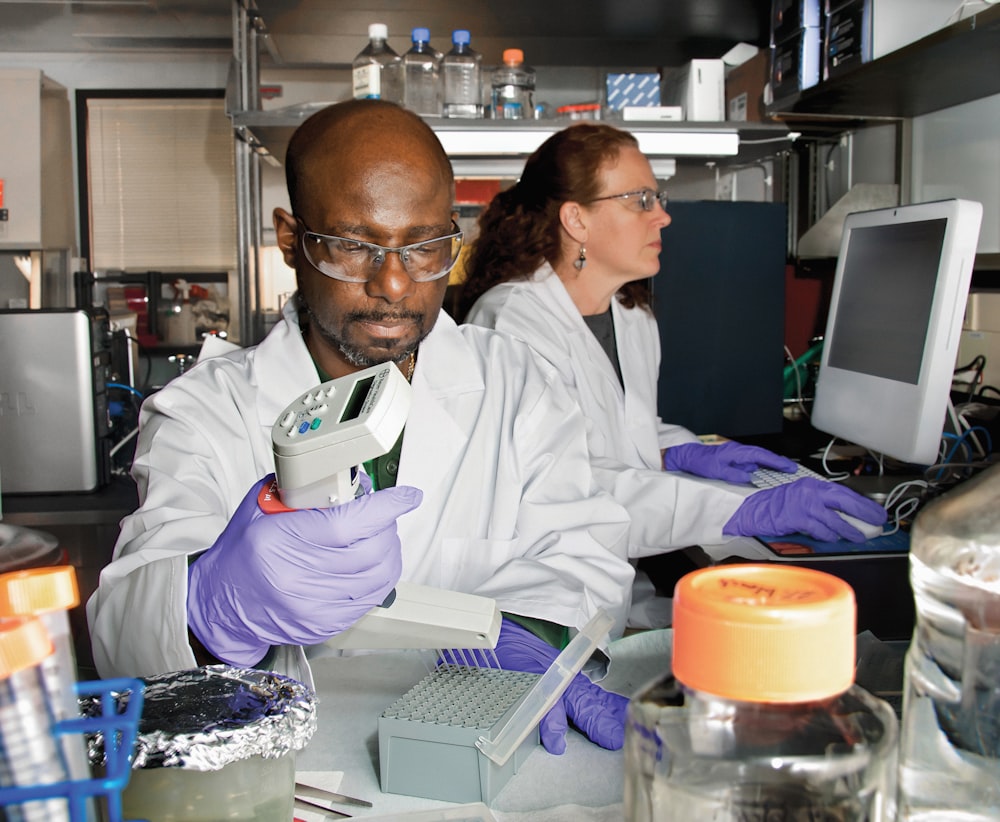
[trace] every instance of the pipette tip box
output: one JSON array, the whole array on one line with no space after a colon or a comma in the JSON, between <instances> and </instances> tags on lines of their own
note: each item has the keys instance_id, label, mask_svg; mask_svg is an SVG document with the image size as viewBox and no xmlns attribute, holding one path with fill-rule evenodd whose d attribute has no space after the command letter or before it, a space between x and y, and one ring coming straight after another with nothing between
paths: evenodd
<instances>
[{"instance_id":1,"label":"pipette tip box","mask_svg":"<svg viewBox=\"0 0 1000 822\"><path fill-rule=\"evenodd\" d=\"M541 676L516 671L441 664L383 712L378 721L380 778L383 791L459 803L479 802L490 803L538 744L537 728L522 741L503 765L498 765L477 748L476 742L482 737L490 740L504 726Z\"/></svg>"}]
</instances>

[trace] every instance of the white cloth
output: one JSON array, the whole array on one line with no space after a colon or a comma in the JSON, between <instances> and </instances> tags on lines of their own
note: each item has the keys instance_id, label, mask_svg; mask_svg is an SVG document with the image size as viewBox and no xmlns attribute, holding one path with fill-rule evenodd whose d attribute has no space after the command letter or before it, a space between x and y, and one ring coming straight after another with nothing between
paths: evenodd
<instances>
[{"instance_id":1,"label":"white cloth","mask_svg":"<svg viewBox=\"0 0 1000 822\"><path fill-rule=\"evenodd\" d=\"M588 442L596 479L628 510L632 520L628 556L638 558L692 545L724 543L722 528L753 488L662 470L661 450L671 445L696 441L698 437L683 427L664 423L657 414L657 389L660 361L660 345L656 319L644 308L625 309L616 298L612 300L612 313L624 390L609 359L551 266L545 263L527 280L510 281L496 286L480 297L470 311L468 322L501 330L523 339L555 367L586 417Z\"/></svg>"},{"instance_id":2,"label":"white cloth","mask_svg":"<svg viewBox=\"0 0 1000 822\"><path fill-rule=\"evenodd\" d=\"M628 514L597 486L589 469L583 420L555 373L522 342L481 328L459 327L443 311L420 349L397 482L423 489L423 504L398 520L405 581L493 597L502 610L580 629L601 606L616 618L612 639L623 631L633 570L625 560ZM269 430L287 403L319 382L290 300L282 320L260 345L201 362L145 401L133 470L142 504L124 520L112 561L102 572L99 587L87 604L95 662L101 676L141 676L196 665L188 640L186 610L188 556L210 547L255 481L275 470ZM274 668L302 681L311 681L302 648L280 648Z\"/></svg>"}]
</instances>

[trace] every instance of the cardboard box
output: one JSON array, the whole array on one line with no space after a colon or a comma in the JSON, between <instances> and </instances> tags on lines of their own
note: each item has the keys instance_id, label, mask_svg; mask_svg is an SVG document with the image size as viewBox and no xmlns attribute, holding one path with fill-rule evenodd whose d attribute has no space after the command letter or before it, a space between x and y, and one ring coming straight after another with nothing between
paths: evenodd
<instances>
[{"instance_id":1,"label":"cardboard box","mask_svg":"<svg viewBox=\"0 0 1000 822\"><path fill-rule=\"evenodd\" d=\"M819 28L808 28L802 30L791 38L772 47L770 81L772 95L776 102L818 84L820 77L821 54L823 38Z\"/></svg>"},{"instance_id":2,"label":"cardboard box","mask_svg":"<svg viewBox=\"0 0 1000 822\"><path fill-rule=\"evenodd\" d=\"M872 47L871 36L871 0L853 0L828 14L825 26L823 79L828 79L839 75L871 60Z\"/></svg>"},{"instance_id":3,"label":"cardboard box","mask_svg":"<svg viewBox=\"0 0 1000 822\"><path fill-rule=\"evenodd\" d=\"M621 109L622 120L627 121L644 121L661 122L680 121L684 120L682 107L678 106L626 106Z\"/></svg>"},{"instance_id":4,"label":"cardboard box","mask_svg":"<svg viewBox=\"0 0 1000 822\"><path fill-rule=\"evenodd\" d=\"M771 21L771 45L776 44L786 40L800 29L810 27L819 27L822 22L822 12L820 0L772 0Z\"/></svg>"},{"instance_id":5,"label":"cardboard box","mask_svg":"<svg viewBox=\"0 0 1000 822\"><path fill-rule=\"evenodd\" d=\"M685 120L694 121L712 122L725 120L725 65L723 59L696 59L689 62L686 66L673 70L665 76L663 88L663 100L665 105L679 105L683 107Z\"/></svg>"},{"instance_id":6,"label":"cardboard box","mask_svg":"<svg viewBox=\"0 0 1000 822\"><path fill-rule=\"evenodd\" d=\"M761 50L753 57L739 65L729 69L725 81L725 88L727 119L731 121L739 121L762 122L768 120L765 108L765 88L769 82L770 56L768 50Z\"/></svg>"},{"instance_id":7,"label":"cardboard box","mask_svg":"<svg viewBox=\"0 0 1000 822\"><path fill-rule=\"evenodd\" d=\"M619 110L626 106L660 106L660 75L656 73L609 73L606 78L606 97L607 109L615 111Z\"/></svg>"}]
</instances>

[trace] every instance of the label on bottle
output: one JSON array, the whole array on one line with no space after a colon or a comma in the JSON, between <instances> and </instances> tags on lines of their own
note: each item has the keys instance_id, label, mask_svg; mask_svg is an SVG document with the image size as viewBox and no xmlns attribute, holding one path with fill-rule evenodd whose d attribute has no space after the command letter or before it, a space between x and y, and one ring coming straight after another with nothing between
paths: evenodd
<instances>
[{"instance_id":1,"label":"label on bottle","mask_svg":"<svg viewBox=\"0 0 1000 822\"><path fill-rule=\"evenodd\" d=\"M358 99L381 98L381 66L374 63L353 67L353 98Z\"/></svg>"}]
</instances>

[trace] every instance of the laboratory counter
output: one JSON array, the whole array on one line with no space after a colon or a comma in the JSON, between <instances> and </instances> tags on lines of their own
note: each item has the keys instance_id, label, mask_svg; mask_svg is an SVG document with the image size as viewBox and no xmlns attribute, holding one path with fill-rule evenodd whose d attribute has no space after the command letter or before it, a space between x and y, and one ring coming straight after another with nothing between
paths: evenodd
<instances>
[{"instance_id":1,"label":"laboratory counter","mask_svg":"<svg viewBox=\"0 0 1000 822\"><path fill-rule=\"evenodd\" d=\"M339 804L333 807L360 818L389 818L405 820L407 813L440 811L455 814L462 805L380 791L377 716L426 675L432 657L416 652L392 652L344 657L326 657L312 662L318 702L318 728L309 743L296 757L297 780L373 802L369 810ZM551 755L538 745L489 805L489 814L499 822L619 822L623 818L624 752L601 749L572 728L567 735L567 748L562 756ZM611 661L606 677L600 682L605 688L630 696L670 669L672 631L665 629L636 633L610 643L608 651ZM899 709L905 643L884 643L867 632L858 639L858 683ZM297 808L296 817L307 822L320 822L324 815ZM419 819L481 819L469 805L470 815L428 816Z\"/></svg>"}]
</instances>

